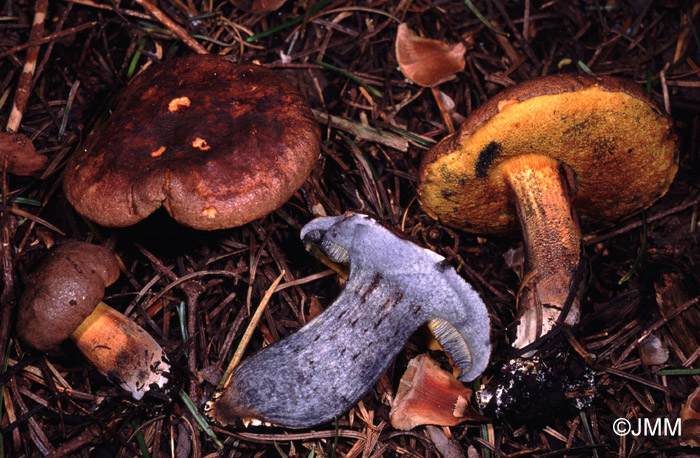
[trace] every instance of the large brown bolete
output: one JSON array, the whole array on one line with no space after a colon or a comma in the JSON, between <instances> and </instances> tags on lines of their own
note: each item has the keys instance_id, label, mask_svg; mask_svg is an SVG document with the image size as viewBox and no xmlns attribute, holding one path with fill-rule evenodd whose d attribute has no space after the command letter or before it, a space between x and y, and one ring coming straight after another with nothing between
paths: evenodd
<instances>
[{"instance_id":1,"label":"large brown bolete","mask_svg":"<svg viewBox=\"0 0 700 458\"><path fill-rule=\"evenodd\" d=\"M197 229L211 230L238 226L265 215L281 206L306 180L318 156L320 148L320 130L304 99L286 80L270 70L256 65L237 65L219 56L207 55L193 55L156 65L137 76L117 100L113 114L105 124L93 132L67 164L64 179L65 193L78 212L104 226L123 227L139 222L162 205L178 222Z\"/></svg>"},{"instance_id":2,"label":"large brown bolete","mask_svg":"<svg viewBox=\"0 0 700 458\"><path fill-rule=\"evenodd\" d=\"M672 132L670 120L636 84L614 78L553 75L532 80L507 89L473 112L455 134L446 137L425 156L420 171L420 200L426 212L446 224L475 233L513 235L522 228L527 252L529 272L534 274L521 299L520 321L514 346L522 348L548 332L559 319L581 259L581 225L588 230L611 224L648 207L666 192L677 170L676 138ZM564 321L570 325L578 320L579 302L576 296Z\"/></svg>"},{"instance_id":3,"label":"large brown bolete","mask_svg":"<svg viewBox=\"0 0 700 458\"><path fill-rule=\"evenodd\" d=\"M162 388L168 381L169 364L161 347L146 331L122 314L102 302L106 287L112 284L119 276L118 264L113 254L103 247L81 242L69 242L53 250L42 262L29 278L20 302L17 326L18 335L24 342L41 351L51 350L68 338L72 339L84 355L94 364L98 371L131 393L135 399L141 399L153 383Z\"/></svg>"}]
</instances>

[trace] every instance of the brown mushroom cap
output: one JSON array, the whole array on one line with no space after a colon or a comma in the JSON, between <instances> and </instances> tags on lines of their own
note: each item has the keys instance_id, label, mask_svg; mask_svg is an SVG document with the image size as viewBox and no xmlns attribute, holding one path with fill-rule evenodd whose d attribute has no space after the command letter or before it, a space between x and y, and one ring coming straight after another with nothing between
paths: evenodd
<instances>
[{"instance_id":1,"label":"brown mushroom cap","mask_svg":"<svg viewBox=\"0 0 700 458\"><path fill-rule=\"evenodd\" d=\"M91 135L67 163L64 179L65 193L78 212L102 225L124 227L138 222L163 205L176 220L193 228L210 230L238 226L265 215L281 206L306 180L318 156L320 145L320 130L304 99L287 81L272 71L256 65L238 65L214 55L192 55L154 66L137 76L119 98L112 117Z\"/></svg>"},{"instance_id":2,"label":"brown mushroom cap","mask_svg":"<svg viewBox=\"0 0 700 458\"><path fill-rule=\"evenodd\" d=\"M678 157L670 120L639 87L630 82L609 77L589 77L562 75L552 75L531 80L505 90L475 111L455 134L445 138L426 155L421 166L419 196L427 213L449 225L473 232L512 235L520 231L513 198L498 167L509 158L522 154L538 154L550 157L569 168L573 175L575 185L573 206L578 214L583 227L593 228L609 224L646 208L666 192L677 170Z\"/></svg>"},{"instance_id":3,"label":"brown mushroom cap","mask_svg":"<svg viewBox=\"0 0 700 458\"><path fill-rule=\"evenodd\" d=\"M46 351L56 346L69 337L74 330L89 316L104 297L105 287L110 285L119 277L119 267L113 254L103 247L82 242L69 242L53 250L41 263L28 279L27 286L20 302L17 326L18 335L24 342L41 351Z\"/></svg>"}]
</instances>

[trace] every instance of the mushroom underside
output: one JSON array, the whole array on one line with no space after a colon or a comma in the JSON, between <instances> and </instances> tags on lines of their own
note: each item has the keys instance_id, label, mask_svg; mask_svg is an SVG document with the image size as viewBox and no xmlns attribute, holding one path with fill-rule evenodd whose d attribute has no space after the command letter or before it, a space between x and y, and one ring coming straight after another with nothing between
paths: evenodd
<instances>
[{"instance_id":1,"label":"mushroom underside","mask_svg":"<svg viewBox=\"0 0 700 458\"><path fill-rule=\"evenodd\" d=\"M611 224L647 207L666 192L677 170L675 139L668 120L660 115L647 102L622 92L611 92L593 86L576 92L542 95L524 100L502 100L499 105L499 112L469 133L458 132L442 141L426 158L421 174L420 199L427 212L446 224L472 232L514 236L520 230L513 196L498 166L518 154L537 154L551 158L570 169L575 187L574 207L584 228L589 229Z\"/></svg>"}]
</instances>

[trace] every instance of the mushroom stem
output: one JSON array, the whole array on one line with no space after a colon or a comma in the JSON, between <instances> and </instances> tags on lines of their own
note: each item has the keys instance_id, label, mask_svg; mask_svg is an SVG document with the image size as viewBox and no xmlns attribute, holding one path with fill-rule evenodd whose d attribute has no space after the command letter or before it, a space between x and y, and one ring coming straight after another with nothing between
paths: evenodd
<instances>
[{"instance_id":1,"label":"mushroom stem","mask_svg":"<svg viewBox=\"0 0 700 458\"><path fill-rule=\"evenodd\" d=\"M143 329L120 312L100 302L93 311L75 330L70 336L82 353L94 364L98 371L131 393L136 400L140 400L153 383L162 388L168 381L167 374L170 368L167 358L159 344Z\"/></svg>"},{"instance_id":2,"label":"mushroom stem","mask_svg":"<svg viewBox=\"0 0 700 458\"><path fill-rule=\"evenodd\" d=\"M581 261L581 233L576 216L571 207L572 193L565 173L560 163L548 157L535 154L529 154L511 158L500 165L500 172L513 193L518 215L523 231L527 256L527 272L523 278L534 277L525 285L527 289L520 300L520 319L514 344L515 348L523 348L549 332L557 322L564 307L576 272ZM577 294L564 321L568 325L576 324L579 317L579 298Z\"/></svg>"}]
</instances>

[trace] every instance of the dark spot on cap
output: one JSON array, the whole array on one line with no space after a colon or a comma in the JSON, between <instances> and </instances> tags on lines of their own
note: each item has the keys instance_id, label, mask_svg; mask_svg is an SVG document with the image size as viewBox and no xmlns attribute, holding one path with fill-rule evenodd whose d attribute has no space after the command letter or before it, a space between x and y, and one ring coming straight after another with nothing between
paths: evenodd
<instances>
[{"instance_id":1,"label":"dark spot on cap","mask_svg":"<svg viewBox=\"0 0 700 458\"><path fill-rule=\"evenodd\" d=\"M71 299L69 302L69 305L74 306L78 305L77 304L77 301L75 299Z\"/></svg>"},{"instance_id":2,"label":"dark spot on cap","mask_svg":"<svg viewBox=\"0 0 700 458\"><path fill-rule=\"evenodd\" d=\"M500 143L496 142L489 142L479 153L475 168L475 176L478 178L482 178L486 177L488 170L494 159L500 155L502 147Z\"/></svg>"}]
</instances>

